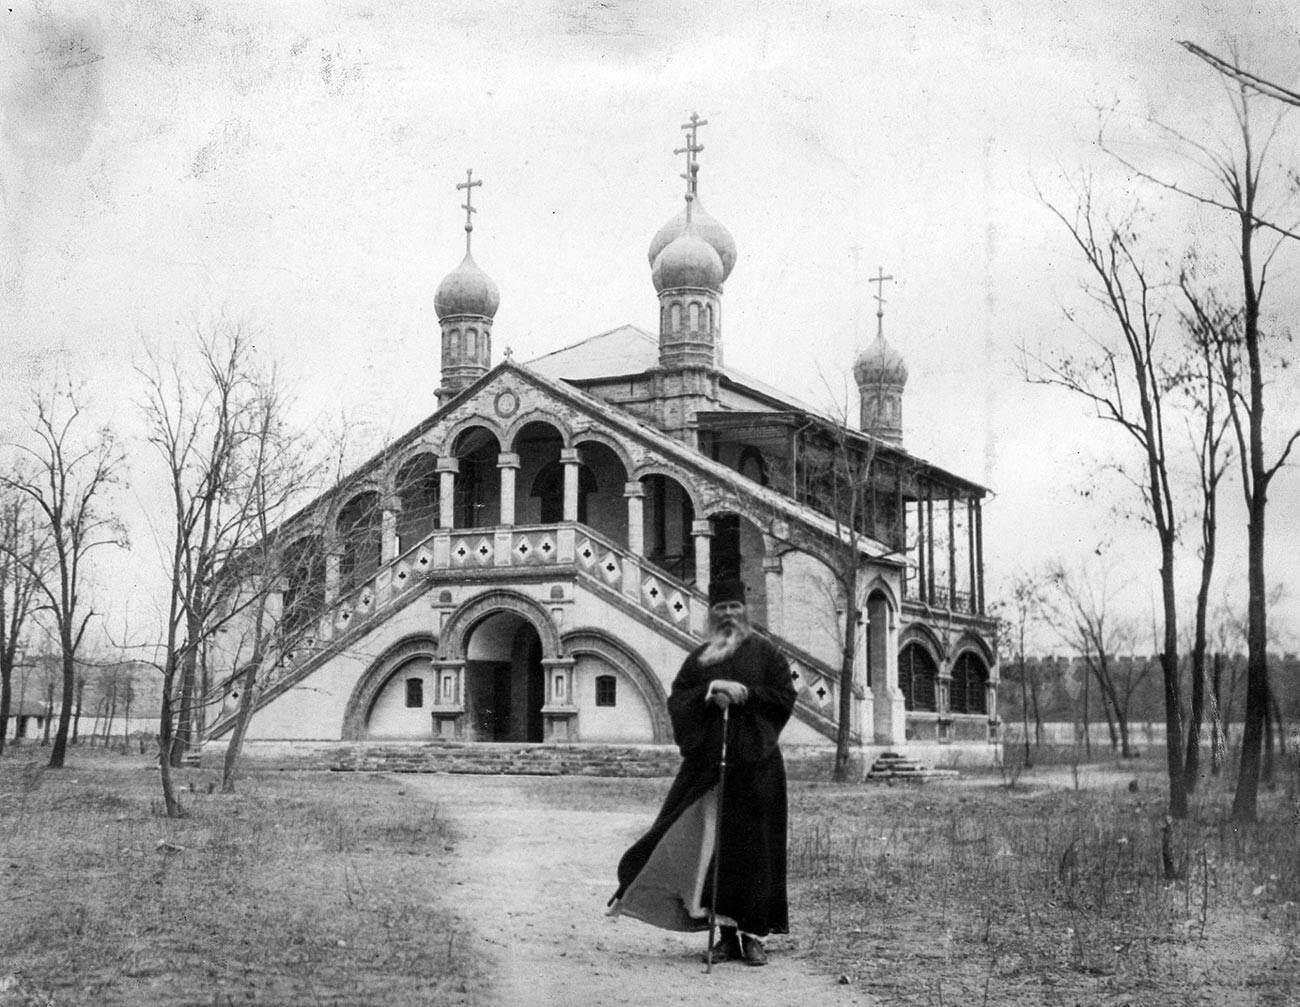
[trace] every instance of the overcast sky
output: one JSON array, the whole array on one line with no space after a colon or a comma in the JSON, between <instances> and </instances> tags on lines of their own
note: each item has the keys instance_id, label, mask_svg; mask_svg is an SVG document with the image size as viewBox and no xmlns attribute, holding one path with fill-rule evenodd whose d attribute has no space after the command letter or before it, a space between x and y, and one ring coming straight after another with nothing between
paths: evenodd
<instances>
[{"instance_id":1,"label":"overcast sky","mask_svg":"<svg viewBox=\"0 0 1300 1007\"><path fill-rule=\"evenodd\" d=\"M1064 396L1024 385L1014 367L1016 347L1082 340L1061 309L1081 306L1079 259L1039 196L1068 201L1065 180L1093 172L1100 201L1120 209L1145 190L1094 146L1100 106L1125 153L1162 172L1193 175L1141 122L1152 114L1197 138L1223 134L1225 104L1219 78L1175 43L1185 37L1217 50L1238 38L1244 63L1284 85L1300 86L1300 19L1290 3L1130 3L952 2L912 3L679 2L518 4L382 2L299 4L11 3L0 12L0 265L6 392L39 379L60 353L89 378L96 405L129 432L135 423L132 367L142 341L182 338L194 321L222 312L258 327L266 350L287 364L307 424L347 415L368 449L432 412L440 365L432 292L464 252L459 180L476 170L474 256L502 291L493 347L525 360L628 322L656 330L657 304L645 255L651 236L681 205L681 125L693 110L703 117L700 192L706 206L735 236L740 256L722 302L726 362L819 405L843 395L853 354L875 334L868 275L887 272L885 334L909 362L904 441L915 453L991 487L985 537L991 594L1014 569L1102 550L1121 561L1137 608L1150 610L1158 559L1153 543L1111 512L1124 489L1103 467L1128 447ZM1151 227L1153 254L1179 255L1190 234L1212 249L1224 219L1148 195L1161 217ZM1285 579L1300 541L1300 479L1289 469L1273 490L1270 578ZM1223 584L1244 574L1241 493L1228 487ZM1274 307L1290 318L1297 257L1287 249L1275 262ZM136 449L127 509L138 519L156 472ZM1299 582L1279 612L1292 630L1300 628ZM1279 393L1276 423L1298 413ZM144 578L123 564L116 577Z\"/></svg>"}]
</instances>

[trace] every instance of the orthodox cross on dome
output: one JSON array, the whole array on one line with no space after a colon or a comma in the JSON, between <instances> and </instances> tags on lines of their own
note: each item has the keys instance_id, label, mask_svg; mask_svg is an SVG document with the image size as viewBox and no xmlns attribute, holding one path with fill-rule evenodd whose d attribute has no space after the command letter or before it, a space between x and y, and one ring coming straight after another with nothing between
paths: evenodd
<instances>
[{"instance_id":1,"label":"orthodox cross on dome","mask_svg":"<svg viewBox=\"0 0 1300 1007\"><path fill-rule=\"evenodd\" d=\"M473 228L472 219L472 214L478 211L472 205L472 189L483 185L482 180L472 180L472 167L467 172L467 181L456 185L457 190L466 190L466 203L461 205L466 211L466 223L464 228L466 232L466 249L468 254L470 250L470 241Z\"/></svg>"},{"instance_id":2,"label":"orthodox cross on dome","mask_svg":"<svg viewBox=\"0 0 1300 1007\"><path fill-rule=\"evenodd\" d=\"M891 276L883 275L883 267L879 267L877 276L868 278L868 283L878 284L878 292L872 296L877 302L878 338L883 338L883 304L887 302L883 297L883 283L895 279Z\"/></svg>"},{"instance_id":3,"label":"orthodox cross on dome","mask_svg":"<svg viewBox=\"0 0 1300 1007\"><path fill-rule=\"evenodd\" d=\"M681 129L688 132L686 147L674 149L674 154L686 153L687 157L687 172L680 176L687 181L687 201L692 200L697 194L699 164L694 156L705 148L697 142L697 131L700 126L707 125L709 121L698 118L698 114L693 112L690 117L690 122L682 124Z\"/></svg>"}]
</instances>

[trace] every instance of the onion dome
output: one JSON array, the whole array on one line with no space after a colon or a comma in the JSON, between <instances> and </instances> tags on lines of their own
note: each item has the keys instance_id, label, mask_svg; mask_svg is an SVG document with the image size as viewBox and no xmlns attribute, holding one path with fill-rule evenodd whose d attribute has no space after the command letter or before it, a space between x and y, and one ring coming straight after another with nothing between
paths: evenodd
<instances>
[{"instance_id":1,"label":"onion dome","mask_svg":"<svg viewBox=\"0 0 1300 1007\"><path fill-rule=\"evenodd\" d=\"M474 315L493 318L499 306L500 295L494 282L474 261L468 250L461 264L441 281L435 294L434 302L435 312L440 320L451 316Z\"/></svg>"},{"instance_id":2,"label":"onion dome","mask_svg":"<svg viewBox=\"0 0 1300 1007\"><path fill-rule=\"evenodd\" d=\"M887 384L906 385L908 372L903 356L885 341L882 333L856 358L853 367L854 375L859 387Z\"/></svg>"},{"instance_id":3,"label":"onion dome","mask_svg":"<svg viewBox=\"0 0 1300 1007\"><path fill-rule=\"evenodd\" d=\"M720 291L725 274L725 268L719 255L712 246L696 232L693 225L665 246L653 261L652 279L657 292L678 288L701 288Z\"/></svg>"},{"instance_id":4,"label":"onion dome","mask_svg":"<svg viewBox=\"0 0 1300 1007\"><path fill-rule=\"evenodd\" d=\"M699 197L694 195L689 211L685 208L658 230L649 247L648 258L652 268L660 255L669 245L687 232L689 226L714 250L722 264L721 282L726 280L735 265L737 254L735 241L726 228L704 210Z\"/></svg>"}]
</instances>

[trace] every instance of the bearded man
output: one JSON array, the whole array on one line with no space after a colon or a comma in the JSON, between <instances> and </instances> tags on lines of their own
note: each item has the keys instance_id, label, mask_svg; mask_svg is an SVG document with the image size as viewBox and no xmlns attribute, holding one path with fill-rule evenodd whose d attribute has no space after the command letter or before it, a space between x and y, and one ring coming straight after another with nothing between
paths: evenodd
<instances>
[{"instance_id":1,"label":"bearded man","mask_svg":"<svg viewBox=\"0 0 1300 1007\"><path fill-rule=\"evenodd\" d=\"M777 740L793 709L796 695L787 661L773 646L750 630L741 581L723 580L710 585L709 639L687 657L673 684L668 704L675 739L684 761L649 832L626 851L618 866L618 888L611 901L610 915L626 915L669 930L697 931L709 928L709 908L714 899L712 861L718 828L720 832L716 907L722 938L705 956L715 962L733 959L760 966L768 961L763 941L770 933L788 933L786 878L787 800L785 770ZM721 810L717 806L723 723L727 723L727 764Z\"/></svg>"}]
</instances>

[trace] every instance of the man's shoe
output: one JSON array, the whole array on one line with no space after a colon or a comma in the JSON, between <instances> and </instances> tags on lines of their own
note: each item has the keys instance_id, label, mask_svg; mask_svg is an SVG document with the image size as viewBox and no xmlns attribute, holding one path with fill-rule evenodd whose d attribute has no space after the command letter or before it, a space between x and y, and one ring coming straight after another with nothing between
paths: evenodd
<instances>
[{"instance_id":1,"label":"man's shoe","mask_svg":"<svg viewBox=\"0 0 1300 1007\"><path fill-rule=\"evenodd\" d=\"M720 939L713 945L711 952L707 949L702 957L705 964L717 964L725 961L738 960L744 957L742 946L738 933L734 929L722 927Z\"/></svg>"},{"instance_id":2,"label":"man's shoe","mask_svg":"<svg viewBox=\"0 0 1300 1007\"><path fill-rule=\"evenodd\" d=\"M745 936L741 940L743 958L747 965L754 966L761 966L767 964L768 958L762 942L756 938Z\"/></svg>"}]
</instances>

